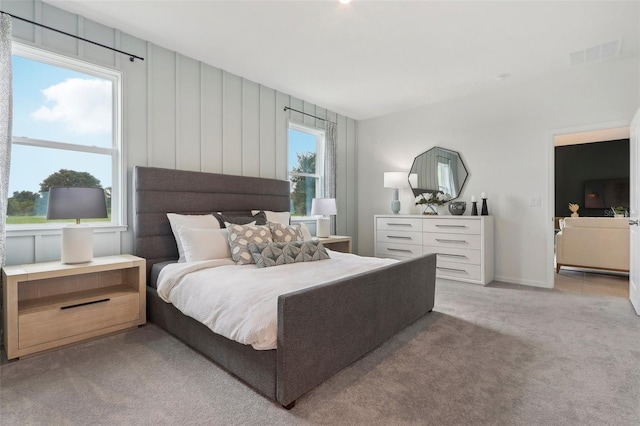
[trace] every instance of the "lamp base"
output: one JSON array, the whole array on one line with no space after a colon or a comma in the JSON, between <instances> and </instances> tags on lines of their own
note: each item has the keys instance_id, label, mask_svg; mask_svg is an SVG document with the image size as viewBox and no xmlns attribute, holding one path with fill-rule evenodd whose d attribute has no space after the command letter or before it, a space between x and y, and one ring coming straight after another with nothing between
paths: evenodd
<instances>
[{"instance_id":1,"label":"lamp base","mask_svg":"<svg viewBox=\"0 0 640 426\"><path fill-rule=\"evenodd\" d=\"M61 255L61 262L67 264L73 264L90 262L93 258L93 228L82 225L69 225L62 228Z\"/></svg>"},{"instance_id":2,"label":"lamp base","mask_svg":"<svg viewBox=\"0 0 640 426\"><path fill-rule=\"evenodd\" d=\"M400 201L397 200L393 200L391 203L391 209L394 214L398 214L400 210L401 204L400 206Z\"/></svg>"},{"instance_id":3,"label":"lamp base","mask_svg":"<svg viewBox=\"0 0 640 426\"><path fill-rule=\"evenodd\" d=\"M317 219L316 230L316 236L321 238L325 238L330 236L330 218L319 218Z\"/></svg>"}]
</instances>

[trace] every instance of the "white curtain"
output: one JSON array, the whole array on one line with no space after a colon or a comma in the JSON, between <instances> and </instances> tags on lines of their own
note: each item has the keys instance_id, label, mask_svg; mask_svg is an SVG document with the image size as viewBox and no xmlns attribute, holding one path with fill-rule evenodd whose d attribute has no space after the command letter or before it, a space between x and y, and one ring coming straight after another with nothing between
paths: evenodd
<instances>
[{"instance_id":1,"label":"white curtain","mask_svg":"<svg viewBox=\"0 0 640 426\"><path fill-rule=\"evenodd\" d=\"M327 120L325 123L325 161L324 198L336 198L336 150L337 128L337 124ZM336 234L336 216L331 216L331 226L330 231L332 236Z\"/></svg>"},{"instance_id":2,"label":"white curtain","mask_svg":"<svg viewBox=\"0 0 640 426\"><path fill-rule=\"evenodd\" d=\"M11 64L12 46L12 18L6 14L0 13L0 265L4 265L6 257L6 217L8 198L8 190L11 150L12 103L12 68Z\"/></svg>"}]
</instances>

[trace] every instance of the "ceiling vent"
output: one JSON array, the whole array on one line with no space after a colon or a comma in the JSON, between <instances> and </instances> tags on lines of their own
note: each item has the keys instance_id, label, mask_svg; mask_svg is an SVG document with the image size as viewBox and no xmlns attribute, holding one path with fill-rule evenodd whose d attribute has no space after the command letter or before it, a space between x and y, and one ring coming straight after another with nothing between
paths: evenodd
<instances>
[{"instance_id":1,"label":"ceiling vent","mask_svg":"<svg viewBox=\"0 0 640 426\"><path fill-rule=\"evenodd\" d=\"M611 58L619 55L621 50L622 40L615 40L606 43L570 53L570 65L577 65Z\"/></svg>"}]
</instances>

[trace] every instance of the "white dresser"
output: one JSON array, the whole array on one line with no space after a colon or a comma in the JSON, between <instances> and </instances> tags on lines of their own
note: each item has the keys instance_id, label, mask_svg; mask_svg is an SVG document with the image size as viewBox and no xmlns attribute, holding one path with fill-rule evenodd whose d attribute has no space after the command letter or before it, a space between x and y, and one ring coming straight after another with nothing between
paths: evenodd
<instances>
[{"instance_id":1,"label":"white dresser","mask_svg":"<svg viewBox=\"0 0 640 426\"><path fill-rule=\"evenodd\" d=\"M375 256L404 259L430 253L437 253L437 277L483 285L490 283L494 277L494 241L492 216L414 215L375 215Z\"/></svg>"}]
</instances>

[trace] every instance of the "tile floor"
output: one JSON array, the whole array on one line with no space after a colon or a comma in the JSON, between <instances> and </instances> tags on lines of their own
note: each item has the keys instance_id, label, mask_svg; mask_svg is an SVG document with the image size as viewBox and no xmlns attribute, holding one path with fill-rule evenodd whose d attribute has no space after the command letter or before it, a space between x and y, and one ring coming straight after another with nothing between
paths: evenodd
<instances>
[{"instance_id":1,"label":"tile floor","mask_svg":"<svg viewBox=\"0 0 640 426\"><path fill-rule=\"evenodd\" d=\"M574 268L563 268L555 276L555 289L559 291L583 294L613 296L627 298L629 297L629 281L628 274L621 273Z\"/></svg>"}]
</instances>

